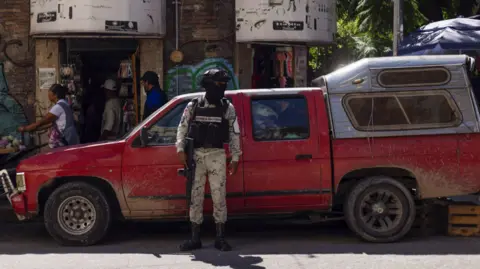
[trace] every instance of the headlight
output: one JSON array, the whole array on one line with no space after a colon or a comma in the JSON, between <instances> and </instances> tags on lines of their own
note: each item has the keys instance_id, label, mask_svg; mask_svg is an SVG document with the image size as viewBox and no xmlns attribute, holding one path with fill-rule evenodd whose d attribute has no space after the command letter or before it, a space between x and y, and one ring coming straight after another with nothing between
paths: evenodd
<instances>
[{"instance_id":1,"label":"headlight","mask_svg":"<svg viewBox=\"0 0 480 269\"><path fill-rule=\"evenodd\" d=\"M26 191L25 177L24 173L17 173L16 176L16 186L18 191Z\"/></svg>"}]
</instances>

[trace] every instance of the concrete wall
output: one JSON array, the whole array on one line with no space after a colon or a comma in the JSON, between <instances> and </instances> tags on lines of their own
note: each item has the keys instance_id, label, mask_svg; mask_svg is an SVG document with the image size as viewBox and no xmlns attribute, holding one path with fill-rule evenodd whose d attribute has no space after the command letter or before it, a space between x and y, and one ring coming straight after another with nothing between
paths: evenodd
<instances>
[{"instance_id":1,"label":"concrete wall","mask_svg":"<svg viewBox=\"0 0 480 269\"><path fill-rule=\"evenodd\" d=\"M35 42L35 65L38 78L38 68L56 68L56 80L58 83L59 65L59 40L55 39L36 39ZM41 89L39 84L35 79L35 93L36 97L35 108L36 113L35 113L37 120L41 119L48 112L52 105L48 98L48 89ZM47 143L48 141L47 133L46 131L42 133L40 143ZM44 148L45 150L48 148Z\"/></svg>"},{"instance_id":2,"label":"concrete wall","mask_svg":"<svg viewBox=\"0 0 480 269\"><path fill-rule=\"evenodd\" d=\"M235 63L235 67L236 65L235 72L238 77L239 81L239 85L241 89L246 89L251 88L252 83L251 76L253 71L253 67L252 63L253 59L253 50L249 44L243 43L236 43Z\"/></svg>"},{"instance_id":3,"label":"concrete wall","mask_svg":"<svg viewBox=\"0 0 480 269\"><path fill-rule=\"evenodd\" d=\"M3 66L2 70L5 76L0 75L1 80L0 83L0 105L2 108L0 111L0 133L9 132L16 129L17 125L34 120L35 114L34 109L35 95L34 45L29 36L29 32L30 6L29 1L19 0L10 0L8 1L0 1L0 62Z\"/></svg>"},{"instance_id":4,"label":"concrete wall","mask_svg":"<svg viewBox=\"0 0 480 269\"><path fill-rule=\"evenodd\" d=\"M164 65L163 52L164 48L163 44L163 40L157 39L139 39L140 73L140 77L147 71L153 71L160 75L160 85L164 84L163 83L164 73L163 63ZM140 100L141 104L141 112L140 110L141 120L143 117L143 113L144 105L146 98L146 94L141 90Z\"/></svg>"}]
</instances>

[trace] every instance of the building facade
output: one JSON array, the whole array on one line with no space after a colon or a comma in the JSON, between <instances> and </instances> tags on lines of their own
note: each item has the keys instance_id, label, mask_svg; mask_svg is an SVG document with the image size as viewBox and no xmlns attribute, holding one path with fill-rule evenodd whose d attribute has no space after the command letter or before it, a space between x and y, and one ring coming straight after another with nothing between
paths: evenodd
<instances>
[{"instance_id":1,"label":"building facade","mask_svg":"<svg viewBox=\"0 0 480 269\"><path fill-rule=\"evenodd\" d=\"M35 119L35 71L34 60L35 56L34 45L29 37L29 28L30 18L29 14L30 8L28 1L12 0L12 1L0 1L0 123L0 134L4 135L14 132L19 124L24 124Z\"/></svg>"},{"instance_id":2,"label":"building facade","mask_svg":"<svg viewBox=\"0 0 480 269\"><path fill-rule=\"evenodd\" d=\"M211 67L223 68L233 76L228 89L306 86L308 46L333 43L336 27L335 0L151 0L147 1L127 0L116 0L115 4L106 0L75 0L29 1L13 0L0 3L0 62L4 76L0 77L2 95L10 97L7 107L15 106L19 109L8 109L0 114L4 118L13 113L22 114L11 119L7 134L26 121L31 122L45 115L51 105L47 97L47 90L52 83L61 83L69 87L71 95L69 100L76 111L78 120L83 121L85 99L98 97L101 83L107 78L115 78L126 106L130 103L135 119L132 124L136 124L141 120L145 95L139 84L139 78L147 69L158 72L163 87L170 97L180 94L200 90L199 83L202 72Z\"/></svg>"},{"instance_id":3,"label":"building facade","mask_svg":"<svg viewBox=\"0 0 480 269\"><path fill-rule=\"evenodd\" d=\"M199 90L198 79L204 69L215 65L230 72L234 78L228 89L280 87L301 87L307 85L307 62L308 46L317 45L325 45L333 43L336 30L336 2L332 0L182 0L178 7L174 3L167 3L167 32L164 51L165 81L164 85L171 95Z\"/></svg>"}]
</instances>

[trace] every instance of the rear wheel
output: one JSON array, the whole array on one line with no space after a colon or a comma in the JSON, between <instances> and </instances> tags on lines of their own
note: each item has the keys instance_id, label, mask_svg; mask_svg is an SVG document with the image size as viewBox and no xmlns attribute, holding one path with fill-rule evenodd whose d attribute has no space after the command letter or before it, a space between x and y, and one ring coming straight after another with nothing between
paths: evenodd
<instances>
[{"instance_id":1,"label":"rear wheel","mask_svg":"<svg viewBox=\"0 0 480 269\"><path fill-rule=\"evenodd\" d=\"M404 185L394 179L387 177L372 177L361 181L353 188L347 197L344 207L344 212L346 221L351 230L362 239L369 242L385 243L397 241L406 235L410 230L415 219L415 203L412 195Z\"/></svg>"},{"instance_id":2,"label":"rear wheel","mask_svg":"<svg viewBox=\"0 0 480 269\"><path fill-rule=\"evenodd\" d=\"M46 203L44 214L44 220L46 228L50 235L59 243L63 245L78 246L85 246L92 245L99 242L107 234L111 221L111 210L105 195L97 188L89 184L82 182L72 182L63 185L58 188L51 194Z\"/></svg>"}]
</instances>

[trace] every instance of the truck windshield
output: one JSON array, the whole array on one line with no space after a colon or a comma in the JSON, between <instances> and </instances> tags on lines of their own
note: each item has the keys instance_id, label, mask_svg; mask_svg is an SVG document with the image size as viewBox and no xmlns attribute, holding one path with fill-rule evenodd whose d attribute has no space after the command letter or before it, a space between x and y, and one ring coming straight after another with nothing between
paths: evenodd
<instances>
[{"instance_id":1,"label":"truck windshield","mask_svg":"<svg viewBox=\"0 0 480 269\"><path fill-rule=\"evenodd\" d=\"M137 132L148 122L164 109L169 106L173 103L179 99L179 97L175 97L165 104L160 108L144 120L139 123L136 127L132 129L123 136L120 140L123 140L127 138L131 135ZM231 96L226 96L226 97L231 103L233 102Z\"/></svg>"}]
</instances>

